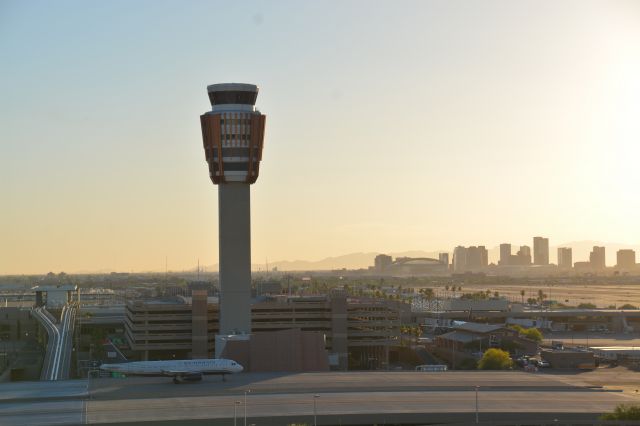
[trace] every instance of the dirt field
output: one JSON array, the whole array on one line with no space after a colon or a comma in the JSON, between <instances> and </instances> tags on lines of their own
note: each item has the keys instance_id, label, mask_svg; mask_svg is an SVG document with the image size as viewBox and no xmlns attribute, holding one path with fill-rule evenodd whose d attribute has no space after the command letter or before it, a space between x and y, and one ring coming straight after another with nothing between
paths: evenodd
<instances>
[{"instance_id":1,"label":"dirt field","mask_svg":"<svg viewBox=\"0 0 640 426\"><path fill-rule=\"evenodd\" d=\"M462 286L462 293L473 292L483 290L498 291L501 296L505 296L514 301L519 301L523 298L520 294L521 290L525 291L524 300L531 297L536 299L539 288L546 294L548 300L553 300L567 305L576 306L582 303L592 303L601 308L605 308L611 305L620 306L628 303L640 307L640 283L620 285L616 284L609 285L595 284L554 284L546 286L495 284L470 284ZM445 292L443 287L435 289L439 292Z\"/></svg>"},{"instance_id":2,"label":"dirt field","mask_svg":"<svg viewBox=\"0 0 640 426\"><path fill-rule=\"evenodd\" d=\"M635 332L627 334L619 333L604 334L600 333L572 332L544 332L544 344L551 345L552 340L561 341L567 346L621 346L636 347L640 348L640 332ZM640 372L636 376L640 378Z\"/></svg>"},{"instance_id":3,"label":"dirt field","mask_svg":"<svg viewBox=\"0 0 640 426\"><path fill-rule=\"evenodd\" d=\"M592 371L587 371L570 373L562 372L556 372L551 369L544 372L544 374L550 374L566 382L574 385L595 386L602 386L604 389L621 391L628 395L638 398L640 401L640 372L630 370L625 367L620 366L618 367L602 367Z\"/></svg>"}]
</instances>

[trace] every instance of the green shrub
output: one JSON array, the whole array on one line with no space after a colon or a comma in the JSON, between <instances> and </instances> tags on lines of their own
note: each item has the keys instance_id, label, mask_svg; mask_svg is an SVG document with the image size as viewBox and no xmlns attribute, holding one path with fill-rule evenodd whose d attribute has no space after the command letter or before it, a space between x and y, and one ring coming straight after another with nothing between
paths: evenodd
<instances>
[{"instance_id":1,"label":"green shrub","mask_svg":"<svg viewBox=\"0 0 640 426\"><path fill-rule=\"evenodd\" d=\"M638 309L638 307L634 305L630 304L625 304L621 306L620 305L619 309Z\"/></svg>"},{"instance_id":2,"label":"green shrub","mask_svg":"<svg viewBox=\"0 0 640 426\"><path fill-rule=\"evenodd\" d=\"M456 368L462 370L473 370L477 368L477 363L474 359L470 358L464 358L460 363L456 365Z\"/></svg>"},{"instance_id":3,"label":"green shrub","mask_svg":"<svg viewBox=\"0 0 640 426\"><path fill-rule=\"evenodd\" d=\"M579 309L596 309L596 305L592 303L581 303L576 307Z\"/></svg>"},{"instance_id":4,"label":"green shrub","mask_svg":"<svg viewBox=\"0 0 640 426\"><path fill-rule=\"evenodd\" d=\"M515 330L522 336L538 342L540 342L543 340L543 336L541 332L536 328L525 328L521 326L516 324L508 327Z\"/></svg>"},{"instance_id":5,"label":"green shrub","mask_svg":"<svg viewBox=\"0 0 640 426\"><path fill-rule=\"evenodd\" d=\"M603 420L640 420L640 405L632 404L620 404L615 408L613 413L607 413L602 415L601 418Z\"/></svg>"},{"instance_id":6,"label":"green shrub","mask_svg":"<svg viewBox=\"0 0 640 426\"><path fill-rule=\"evenodd\" d=\"M478 362L478 369L487 370L502 370L511 368L512 364L512 361L509 355L509 353L501 349L491 348L484 352L482 359Z\"/></svg>"},{"instance_id":7,"label":"green shrub","mask_svg":"<svg viewBox=\"0 0 640 426\"><path fill-rule=\"evenodd\" d=\"M521 334L525 337L535 341L540 342L543 340L543 336L541 332L536 328L530 328L522 331Z\"/></svg>"}]
</instances>

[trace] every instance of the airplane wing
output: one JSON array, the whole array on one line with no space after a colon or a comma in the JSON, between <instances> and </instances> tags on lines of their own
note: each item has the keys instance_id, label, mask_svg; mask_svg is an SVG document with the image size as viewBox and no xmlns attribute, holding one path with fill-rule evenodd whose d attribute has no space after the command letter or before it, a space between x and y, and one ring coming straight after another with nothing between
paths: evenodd
<instances>
[{"instance_id":1,"label":"airplane wing","mask_svg":"<svg viewBox=\"0 0 640 426\"><path fill-rule=\"evenodd\" d=\"M173 382L177 384L187 381L189 382L202 380L203 376L202 372L195 371L173 370L163 370L162 373L164 375L173 377Z\"/></svg>"},{"instance_id":2,"label":"airplane wing","mask_svg":"<svg viewBox=\"0 0 640 426\"><path fill-rule=\"evenodd\" d=\"M170 376L175 377L175 376L194 375L202 375L202 372L196 371L176 370L162 370L162 374L166 376Z\"/></svg>"}]
</instances>

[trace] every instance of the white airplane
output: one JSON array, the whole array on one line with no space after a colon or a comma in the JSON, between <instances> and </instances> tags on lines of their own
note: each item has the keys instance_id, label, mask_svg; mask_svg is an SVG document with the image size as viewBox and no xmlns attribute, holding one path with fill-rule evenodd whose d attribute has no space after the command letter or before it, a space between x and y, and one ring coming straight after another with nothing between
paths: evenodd
<instances>
[{"instance_id":1,"label":"white airplane","mask_svg":"<svg viewBox=\"0 0 640 426\"><path fill-rule=\"evenodd\" d=\"M100 369L104 371L115 372L121 373L125 375L142 376L166 376L173 377L173 383L178 383L198 381L202 380L203 375L221 375L224 382L225 380L225 375L242 372L243 367L235 361L227 359L195 359L191 360L173 360L151 361L139 361L122 363L106 364L101 365Z\"/></svg>"}]
</instances>

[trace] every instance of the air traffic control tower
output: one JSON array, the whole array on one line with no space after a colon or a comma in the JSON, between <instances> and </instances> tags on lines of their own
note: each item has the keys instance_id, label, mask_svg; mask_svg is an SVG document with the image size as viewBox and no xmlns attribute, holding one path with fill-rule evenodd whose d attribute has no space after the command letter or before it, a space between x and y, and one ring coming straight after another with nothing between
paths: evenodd
<instances>
[{"instance_id":1,"label":"air traffic control tower","mask_svg":"<svg viewBox=\"0 0 640 426\"><path fill-rule=\"evenodd\" d=\"M257 181L262 154L266 116L254 108L259 89L256 85L235 83L212 84L206 88L213 109L200 116L204 148L211 180L218 186L219 220L219 260L220 306L219 335L246 334L251 332L250 286L251 281L250 200L250 185Z\"/></svg>"}]
</instances>

